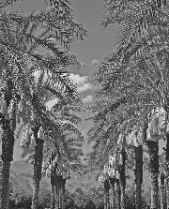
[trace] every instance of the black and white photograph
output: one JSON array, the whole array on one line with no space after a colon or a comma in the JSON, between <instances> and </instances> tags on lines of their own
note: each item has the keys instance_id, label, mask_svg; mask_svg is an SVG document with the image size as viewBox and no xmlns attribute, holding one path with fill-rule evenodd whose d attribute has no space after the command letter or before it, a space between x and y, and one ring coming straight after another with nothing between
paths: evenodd
<instances>
[{"instance_id":1,"label":"black and white photograph","mask_svg":"<svg viewBox=\"0 0 169 209\"><path fill-rule=\"evenodd\" d=\"M169 0L0 0L0 209L169 209Z\"/></svg>"}]
</instances>

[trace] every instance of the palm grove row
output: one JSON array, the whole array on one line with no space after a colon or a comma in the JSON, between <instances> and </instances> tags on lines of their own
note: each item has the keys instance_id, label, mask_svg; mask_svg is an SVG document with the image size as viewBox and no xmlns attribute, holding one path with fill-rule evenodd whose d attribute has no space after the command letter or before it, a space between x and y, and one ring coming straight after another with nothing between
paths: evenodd
<instances>
[{"instance_id":1,"label":"palm grove row","mask_svg":"<svg viewBox=\"0 0 169 209\"><path fill-rule=\"evenodd\" d=\"M79 24L74 21L69 1L61 0L49 0L45 1L46 8L42 11L26 15L15 12L10 12L12 5L17 2L13 0L5 1L0 1L0 70L1 78L0 87L1 105L0 118L2 129L1 133L2 145L2 154L1 158L3 163L2 172L1 208L5 209L9 209L9 199L10 185L9 181L10 171L10 166L13 156L14 142L20 139L20 144L24 151L24 155L28 155L34 163L32 209L38 208L39 188L42 172L45 172L51 176L52 194L52 208L56 207L55 204L55 193L59 194L59 208L64 208L64 199L65 181L70 175L69 173L74 171L81 166L80 158L81 154L81 144L83 139L82 135L77 128L77 124L80 119L76 116L75 112L79 110L81 105L74 84L70 81L67 69L73 67L79 68L80 65L75 56L70 53L70 46L73 41L77 39L82 39L86 34L86 30ZM57 98L58 102L54 104L51 108L48 102Z\"/></svg>"},{"instance_id":2,"label":"palm grove row","mask_svg":"<svg viewBox=\"0 0 169 209\"><path fill-rule=\"evenodd\" d=\"M46 0L46 10L26 16L15 12L10 12L10 7L18 0L10 0L6 1L0 0L0 7L0 67L1 79L0 88L1 104L0 119L2 128L1 132L2 148L2 160L3 164L2 171L1 209L9 209L9 197L10 185L9 181L10 171L10 165L13 158L14 142L20 139L24 154L33 159L34 168L33 183L32 209L38 209L39 188L41 177L43 172L50 176L52 188L51 208L64 208L64 196L66 179L70 178L71 173L84 168L80 160L83 137L77 127L79 120L75 112L80 111L81 103L76 88L69 78L69 68L79 68L80 64L74 55L70 54L71 43L77 39L83 39L86 35L86 30L74 20L69 0ZM104 27L114 23L122 25L121 38L116 52L107 57L101 64L98 71L94 77L95 82L99 89L96 93L94 106L90 107L93 112L93 125L88 134L89 141L94 142L93 149L89 156L89 166L104 170L102 178L105 188L105 209L109 209L109 185L119 185L119 203L117 207L125 209L126 175L125 177L126 166L135 162L135 181L136 189L135 204L137 209L142 208L142 195L143 161L144 145L148 146L148 152L150 156L150 169L152 189L151 194L151 209L159 208L158 199L159 155L158 157L159 140L163 138L167 140L166 151L166 173L167 209L169 205L169 142L167 128L168 118L168 77L169 71L168 67L169 43L168 39L169 27L169 6L167 0L105 0L105 15L102 23ZM56 97L58 102L50 108L46 105ZM59 199L56 205L56 195Z\"/></svg>"},{"instance_id":3,"label":"palm grove row","mask_svg":"<svg viewBox=\"0 0 169 209\"><path fill-rule=\"evenodd\" d=\"M127 208L126 201L127 171L130 168L134 169L135 181L134 180L135 194L135 208L139 209L144 208L143 203L143 164L147 160L144 155L148 153L148 164L151 181L151 200L150 209L165 208L169 209L169 127L168 123L169 99L169 61L169 15L169 2L164 0L105 0L105 15L102 23L105 28L117 22L121 27L121 38L118 44L116 51L105 58L95 75L94 80L99 89L96 93L95 103L91 108L93 112L93 125L88 134L90 142L94 143L89 162L90 166L98 167L102 169L99 179L104 184L104 205L105 209L111 208L119 208L123 209ZM159 145L163 138L166 142L165 153L165 158L161 162L166 178L159 168ZM159 193L159 179L161 188ZM112 195L110 196L110 190Z\"/></svg>"}]
</instances>

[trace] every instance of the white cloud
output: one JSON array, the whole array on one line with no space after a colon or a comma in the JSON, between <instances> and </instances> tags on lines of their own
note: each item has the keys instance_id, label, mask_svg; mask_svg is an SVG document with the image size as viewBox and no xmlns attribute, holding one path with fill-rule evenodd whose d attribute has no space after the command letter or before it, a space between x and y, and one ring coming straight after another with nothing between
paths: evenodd
<instances>
[{"instance_id":1,"label":"white cloud","mask_svg":"<svg viewBox=\"0 0 169 209\"><path fill-rule=\"evenodd\" d=\"M95 59L93 59L90 64L92 66L93 66L97 64L99 64L99 60Z\"/></svg>"},{"instance_id":2,"label":"white cloud","mask_svg":"<svg viewBox=\"0 0 169 209\"><path fill-rule=\"evenodd\" d=\"M73 83L77 85L77 88L78 92L84 92L90 89L91 89L91 85L88 81L88 76L81 76L77 74L70 74L69 78L73 81Z\"/></svg>"},{"instance_id":3,"label":"white cloud","mask_svg":"<svg viewBox=\"0 0 169 209\"><path fill-rule=\"evenodd\" d=\"M87 64L84 62L82 62L80 63L81 67L83 67Z\"/></svg>"},{"instance_id":4,"label":"white cloud","mask_svg":"<svg viewBox=\"0 0 169 209\"><path fill-rule=\"evenodd\" d=\"M90 89L91 89L91 84L90 83L86 83L78 87L78 92L84 92Z\"/></svg>"},{"instance_id":5,"label":"white cloud","mask_svg":"<svg viewBox=\"0 0 169 209\"><path fill-rule=\"evenodd\" d=\"M81 76L77 74L70 74L69 78L77 85L81 85L85 83L88 79L88 77L86 76Z\"/></svg>"},{"instance_id":6,"label":"white cloud","mask_svg":"<svg viewBox=\"0 0 169 209\"><path fill-rule=\"evenodd\" d=\"M91 95L88 95L82 99L83 104L84 103L88 103L92 102L93 98Z\"/></svg>"}]
</instances>

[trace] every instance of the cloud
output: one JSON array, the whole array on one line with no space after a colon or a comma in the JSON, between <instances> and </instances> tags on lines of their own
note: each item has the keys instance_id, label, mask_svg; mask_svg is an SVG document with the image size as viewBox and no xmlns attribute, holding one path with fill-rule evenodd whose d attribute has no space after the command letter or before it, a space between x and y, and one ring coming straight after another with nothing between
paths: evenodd
<instances>
[{"instance_id":1,"label":"cloud","mask_svg":"<svg viewBox=\"0 0 169 209\"><path fill-rule=\"evenodd\" d=\"M99 60L95 59L93 59L90 64L92 66L99 64Z\"/></svg>"},{"instance_id":2,"label":"cloud","mask_svg":"<svg viewBox=\"0 0 169 209\"><path fill-rule=\"evenodd\" d=\"M78 87L78 92L84 92L90 89L91 89L91 84L90 83L86 83Z\"/></svg>"},{"instance_id":3,"label":"cloud","mask_svg":"<svg viewBox=\"0 0 169 209\"><path fill-rule=\"evenodd\" d=\"M86 76L81 76L77 74L70 74L69 78L74 82L74 84L78 85L82 85L83 84L88 80L88 77Z\"/></svg>"},{"instance_id":4,"label":"cloud","mask_svg":"<svg viewBox=\"0 0 169 209\"><path fill-rule=\"evenodd\" d=\"M91 95L88 95L82 99L82 102L86 104L87 103L88 103L92 102L93 98Z\"/></svg>"},{"instance_id":5,"label":"cloud","mask_svg":"<svg viewBox=\"0 0 169 209\"><path fill-rule=\"evenodd\" d=\"M70 74L69 78L73 81L73 83L77 85L77 88L78 92L84 92L90 89L91 89L91 85L88 81L88 76L81 76L77 74Z\"/></svg>"},{"instance_id":6,"label":"cloud","mask_svg":"<svg viewBox=\"0 0 169 209\"><path fill-rule=\"evenodd\" d=\"M87 64L84 62L82 62L80 63L81 67L83 67Z\"/></svg>"}]
</instances>

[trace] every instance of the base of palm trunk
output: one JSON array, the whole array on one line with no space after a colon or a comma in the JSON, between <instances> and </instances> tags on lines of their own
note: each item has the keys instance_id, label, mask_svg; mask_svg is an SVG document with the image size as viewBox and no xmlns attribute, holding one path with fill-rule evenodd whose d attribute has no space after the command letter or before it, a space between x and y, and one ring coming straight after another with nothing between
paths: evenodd
<instances>
[{"instance_id":1,"label":"base of palm trunk","mask_svg":"<svg viewBox=\"0 0 169 209\"><path fill-rule=\"evenodd\" d=\"M125 173L126 173L125 169L126 165L126 153L125 149L123 149L121 150L122 164L120 166L120 171L119 169L120 173L119 171L120 175L120 180L119 178L120 182L121 198L121 209L125 209L126 207L126 192L125 194L126 186L126 178Z\"/></svg>"},{"instance_id":2,"label":"base of palm trunk","mask_svg":"<svg viewBox=\"0 0 169 209\"><path fill-rule=\"evenodd\" d=\"M117 209L121 209L121 196L120 183L119 179L118 178L116 182L117 190Z\"/></svg>"},{"instance_id":3,"label":"base of palm trunk","mask_svg":"<svg viewBox=\"0 0 169 209\"><path fill-rule=\"evenodd\" d=\"M167 209L169 209L169 135L167 132L167 136L166 151L166 164L165 162L166 166L166 195L167 205Z\"/></svg>"},{"instance_id":4,"label":"base of palm trunk","mask_svg":"<svg viewBox=\"0 0 169 209\"><path fill-rule=\"evenodd\" d=\"M121 209L125 209L126 207L126 200L125 187L121 187Z\"/></svg>"},{"instance_id":5,"label":"base of palm trunk","mask_svg":"<svg viewBox=\"0 0 169 209\"><path fill-rule=\"evenodd\" d=\"M167 209L169 209L169 164L168 164L167 168L168 166L167 170L166 174L167 172L166 185L166 195L167 205Z\"/></svg>"},{"instance_id":6,"label":"base of palm trunk","mask_svg":"<svg viewBox=\"0 0 169 209\"><path fill-rule=\"evenodd\" d=\"M62 209L65 209L65 188L66 180L64 179L62 179L62 194L61 192L62 196Z\"/></svg>"},{"instance_id":7,"label":"base of palm trunk","mask_svg":"<svg viewBox=\"0 0 169 209\"><path fill-rule=\"evenodd\" d=\"M39 191L41 176L42 167L43 153L43 145L44 141L37 137L37 136L39 129L39 127L38 127L34 129L33 128L35 140L36 142L35 146L34 161L34 167L33 184L33 190L32 207L30 208L34 209L38 209L39 201Z\"/></svg>"},{"instance_id":8,"label":"base of palm trunk","mask_svg":"<svg viewBox=\"0 0 169 209\"><path fill-rule=\"evenodd\" d=\"M60 185L58 183L54 186L56 186L56 195L57 203L57 207L55 208L60 209L61 209L61 204L60 199L61 201L60 194Z\"/></svg>"},{"instance_id":9,"label":"base of palm trunk","mask_svg":"<svg viewBox=\"0 0 169 209\"><path fill-rule=\"evenodd\" d=\"M116 198L115 187L116 179L114 178L110 178L111 190L112 190L111 197L111 206L113 209L116 208Z\"/></svg>"},{"instance_id":10,"label":"base of palm trunk","mask_svg":"<svg viewBox=\"0 0 169 209\"><path fill-rule=\"evenodd\" d=\"M2 187L1 202L1 208L5 209L9 209L9 204L10 188L10 184L9 180L10 172L10 162L3 162L2 175Z\"/></svg>"},{"instance_id":11,"label":"base of palm trunk","mask_svg":"<svg viewBox=\"0 0 169 209\"><path fill-rule=\"evenodd\" d=\"M159 187L158 182L159 166L159 159L158 152L159 146L158 148L158 143L151 141L147 142L147 143L149 151L150 159L150 167L151 183L151 205L150 209L158 209L159 203L159 198L158 193Z\"/></svg>"},{"instance_id":12,"label":"base of palm trunk","mask_svg":"<svg viewBox=\"0 0 169 209\"><path fill-rule=\"evenodd\" d=\"M55 201L56 203L55 194L55 185L51 185L52 189L51 198L51 205L50 209L55 209Z\"/></svg>"},{"instance_id":13,"label":"base of palm trunk","mask_svg":"<svg viewBox=\"0 0 169 209\"><path fill-rule=\"evenodd\" d=\"M109 190L109 181L107 180L105 180L104 185L104 209L110 209L110 203Z\"/></svg>"},{"instance_id":14,"label":"base of palm trunk","mask_svg":"<svg viewBox=\"0 0 169 209\"><path fill-rule=\"evenodd\" d=\"M135 197L135 203L136 209L142 209L142 184L136 184Z\"/></svg>"},{"instance_id":15,"label":"base of palm trunk","mask_svg":"<svg viewBox=\"0 0 169 209\"><path fill-rule=\"evenodd\" d=\"M31 209L38 209L39 201L39 190L40 180L34 180L33 185L33 191L32 204Z\"/></svg>"},{"instance_id":16,"label":"base of palm trunk","mask_svg":"<svg viewBox=\"0 0 169 209\"><path fill-rule=\"evenodd\" d=\"M134 169L135 177L135 184L136 188L135 193L135 203L136 209L142 209L142 190L143 174L143 149L141 145L137 147L135 147L135 171Z\"/></svg>"},{"instance_id":17,"label":"base of palm trunk","mask_svg":"<svg viewBox=\"0 0 169 209\"><path fill-rule=\"evenodd\" d=\"M160 177L160 195L161 193L160 198L160 206L161 204L160 209L167 209L166 199L165 184L165 175L162 173Z\"/></svg>"}]
</instances>

